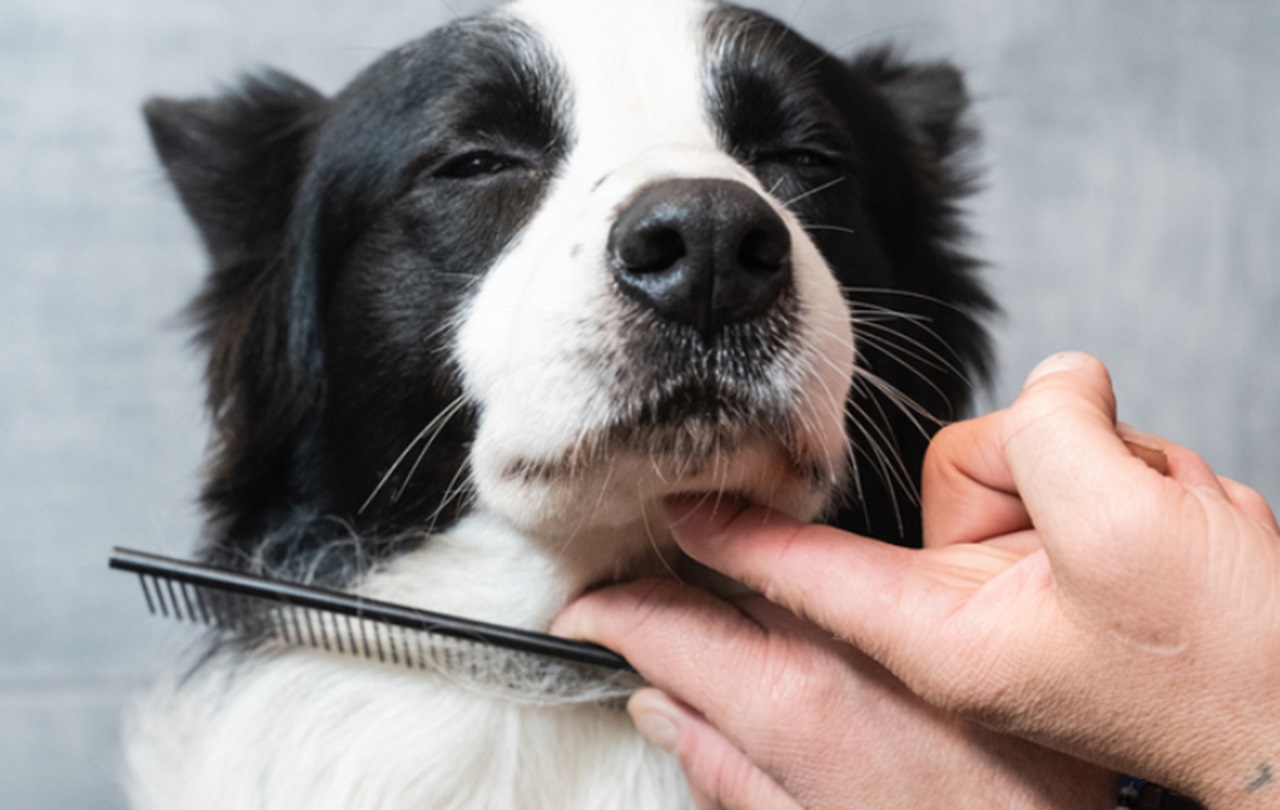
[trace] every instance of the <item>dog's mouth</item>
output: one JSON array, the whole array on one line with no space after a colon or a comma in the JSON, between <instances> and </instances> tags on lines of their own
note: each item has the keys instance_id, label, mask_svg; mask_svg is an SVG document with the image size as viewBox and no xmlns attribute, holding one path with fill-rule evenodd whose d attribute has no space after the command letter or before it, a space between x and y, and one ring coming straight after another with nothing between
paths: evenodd
<instances>
[{"instance_id":1,"label":"dog's mouth","mask_svg":"<svg viewBox=\"0 0 1280 810\"><path fill-rule=\"evenodd\" d=\"M831 477L828 461L814 457L800 437L799 414L741 386L723 386L713 381L686 379L671 380L619 409L618 417L598 429L586 431L551 456L514 458L504 470L504 478L515 483L545 485L598 476L628 460L641 460L667 488L676 489L688 481L728 481L733 471L724 467L749 448L782 463L791 475L815 485Z\"/></svg>"},{"instance_id":2,"label":"dog's mouth","mask_svg":"<svg viewBox=\"0 0 1280 810\"><path fill-rule=\"evenodd\" d=\"M711 337L652 318L644 313L628 312L623 363L610 357L613 377L609 384L610 418L587 428L552 453L536 457L519 457L509 460L502 474L508 482L545 485L598 474L615 466L619 459L643 459L669 487L728 473L717 469L751 447L773 458L794 476L812 483L832 478L831 463L805 440L806 425L819 417L805 412L804 396L796 388L796 301L787 294L769 314L752 322L734 325Z\"/></svg>"}]
</instances>

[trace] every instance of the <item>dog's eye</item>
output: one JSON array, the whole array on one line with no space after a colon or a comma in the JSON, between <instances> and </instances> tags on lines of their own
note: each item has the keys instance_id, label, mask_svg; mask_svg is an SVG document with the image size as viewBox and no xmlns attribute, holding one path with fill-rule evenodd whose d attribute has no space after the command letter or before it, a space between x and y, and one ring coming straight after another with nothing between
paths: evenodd
<instances>
[{"instance_id":1,"label":"dog's eye","mask_svg":"<svg viewBox=\"0 0 1280 810\"><path fill-rule=\"evenodd\" d=\"M836 165L836 161L828 155L816 150L797 148L764 153L756 157L755 162L789 166L802 169L827 169L832 168Z\"/></svg>"},{"instance_id":2,"label":"dog's eye","mask_svg":"<svg viewBox=\"0 0 1280 810\"><path fill-rule=\"evenodd\" d=\"M456 179L468 179L495 175L522 165L518 159L486 151L479 151L464 154L447 161L434 172L434 176L441 178Z\"/></svg>"}]
</instances>

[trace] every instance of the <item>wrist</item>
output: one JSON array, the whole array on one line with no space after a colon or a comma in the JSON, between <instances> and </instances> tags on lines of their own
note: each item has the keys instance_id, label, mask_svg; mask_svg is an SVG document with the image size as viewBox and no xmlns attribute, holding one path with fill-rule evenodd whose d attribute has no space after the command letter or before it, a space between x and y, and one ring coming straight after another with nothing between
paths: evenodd
<instances>
[{"instance_id":1,"label":"wrist","mask_svg":"<svg viewBox=\"0 0 1280 810\"><path fill-rule=\"evenodd\" d=\"M1134 777L1121 775L1119 779L1119 787L1115 804L1115 810L1205 810L1205 806L1186 796Z\"/></svg>"},{"instance_id":2,"label":"wrist","mask_svg":"<svg viewBox=\"0 0 1280 810\"><path fill-rule=\"evenodd\" d=\"M1274 710L1259 705L1256 723L1239 722L1219 725L1221 745L1215 747L1208 738L1199 745L1199 755L1187 758L1180 779L1169 779L1168 783L1195 797L1211 810L1251 810L1255 808L1280 809L1280 725L1279 705Z\"/></svg>"},{"instance_id":3,"label":"wrist","mask_svg":"<svg viewBox=\"0 0 1280 810\"><path fill-rule=\"evenodd\" d=\"M1195 792L1209 810L1255 810L1273 810L1280 805L1280 757L1255 757L1256 761L1252 768L1233 768L1222 774L1219 778L1207 781L1206 787Z\"/></svg>"}]
</instances>

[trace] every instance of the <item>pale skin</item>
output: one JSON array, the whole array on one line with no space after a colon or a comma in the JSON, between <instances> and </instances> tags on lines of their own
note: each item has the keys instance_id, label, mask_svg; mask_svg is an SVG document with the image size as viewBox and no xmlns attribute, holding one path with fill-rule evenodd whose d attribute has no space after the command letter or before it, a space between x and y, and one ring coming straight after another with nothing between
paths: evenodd
<instances>
[{"instance_id":1,"label":"pale skin","mask_svg":"<svg viewBox=\"0 0 1280 810\"><path fill-rule=\"evenodd\" d=\"M746 810L854 807L1112 807L1115 771L1136 774L1195 797L1212 808L1280 807L1280 530L1267 503L1253 490L1217 475L1191 450L1117 424L1114 396L1105 366L1089 356L1066 352L1040 364L1011 408L943 429L929 450L923 479L924 550L900 549L727 499L687 498L669 502L677 541L688 555L763 594L725 600L673 581L646 581L607 588L576 600L556 622L556 632L602 643L626 655L653 686L635 694L628 707L640 731L677 755L700 807Z\"/></svg>"}]
</instances>

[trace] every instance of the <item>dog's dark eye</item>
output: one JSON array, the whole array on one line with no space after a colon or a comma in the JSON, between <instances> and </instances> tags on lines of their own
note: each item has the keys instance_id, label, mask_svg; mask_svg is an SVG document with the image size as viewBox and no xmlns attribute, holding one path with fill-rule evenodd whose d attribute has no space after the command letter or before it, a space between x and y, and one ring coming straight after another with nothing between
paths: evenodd
<instances>
[{"instance_id":1,"label":"dog's dark eye","mask_svg":"<svg viewBox=\"0 0 1280 810\"><path fill-rule=\"evenodd\" d=\"M806 149L787 149L761 154L755 158L755 163L761 163L790 166L801 169L832 169L838 164L832 157L816 150Z\"/></svg>"},{"instance_id":2,"label":"dog's dark eye","mask_svg":"<svg viewBox=\"0 0 1280 810\"><path fill-rule=\"evenodd\" d=\"M434 176L441 178L456 179L468 179L495 175L520 166L521 162L515 158L491 152L482 151L465 154L447 161L434 172Z\"/></svg>"}]
</instances>

